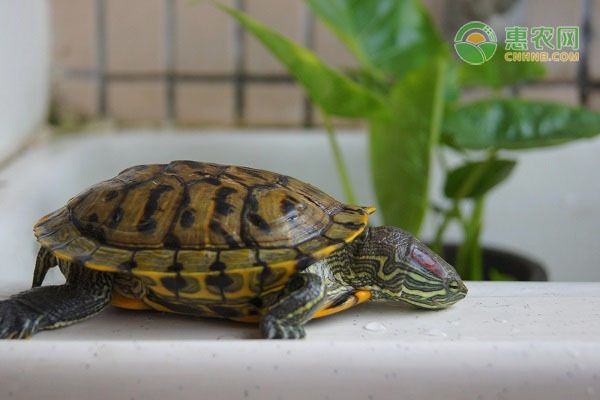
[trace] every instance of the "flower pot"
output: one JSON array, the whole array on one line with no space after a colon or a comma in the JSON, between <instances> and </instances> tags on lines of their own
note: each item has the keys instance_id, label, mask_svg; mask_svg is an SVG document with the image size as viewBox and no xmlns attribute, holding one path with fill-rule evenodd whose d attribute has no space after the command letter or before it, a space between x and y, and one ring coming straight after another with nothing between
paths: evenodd
<instances>
[{"instance_id":1,"label":"flower pot","mask_svg":"<svg viewBox=\"0 0 600 400\"><path fill-rule=\"evenodd\" d=\"M484 275L485 280L492 280L492 277L500 275L512 280L519 281L547 281L548 279L545 267L538 262L519 254L491 247L483 246L482 252ZM449 263L454 265L459 248L459 244L445 244L443 247L443 256Z\"/></svg>"}]
</instances>

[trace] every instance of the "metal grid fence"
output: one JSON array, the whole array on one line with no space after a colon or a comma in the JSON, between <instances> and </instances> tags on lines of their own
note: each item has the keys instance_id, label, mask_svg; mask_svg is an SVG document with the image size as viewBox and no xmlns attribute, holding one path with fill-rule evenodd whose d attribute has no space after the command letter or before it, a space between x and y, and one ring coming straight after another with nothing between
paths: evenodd
<instances>
[{"instance_id":1,"label":"metal grid fence","mask_svg":"<svg viewBox=\"0 0 600 400\"><path fill-rule=\"evenodd\" d=\"M247 83L256 83L295 84L288 74L249 74L246 70L246 59L245 30L238 24L234 24L233 46L234 69L233 73L216 74L200 73L180 73L175 70L175 49L177 18L175 10L175 0L163 0L163 20L162 33L165 51L162 62L164 69L164 73L142 74L131 72L109 73L107 66L107 25L106 0L94 0L95 48L96 64L94 70L68 70L63 73L69 78L94 79L97 84L97 116L106 117L109 109L108 86L114 82L125 82L144 81L163 82L165 114L167 121L173 121L177 118L176 95L177 85L189 82L209 82L232 83L234 94L234 124L239 125L243 123L246 106L245 102ZM581 5L581 37L580 60L578 64L576 82L580 105L587 105L590 97L591 91L600 88L600 82L591 81L589 63L589 50L593 34L592 23L593 0L582 0ZM302 44L309 48L314 48L315 40L315 22L313 14L305 7L301 18ZM315 121L313 107L308 99L303 101L302 125L306 127L314 126ZM235 8L246 10L246 0L235 0ZM550 85L563 82L539 82L534 85ZM517 94L521 88L515 87L512 91Z\"/></svg>"}]
</instances>

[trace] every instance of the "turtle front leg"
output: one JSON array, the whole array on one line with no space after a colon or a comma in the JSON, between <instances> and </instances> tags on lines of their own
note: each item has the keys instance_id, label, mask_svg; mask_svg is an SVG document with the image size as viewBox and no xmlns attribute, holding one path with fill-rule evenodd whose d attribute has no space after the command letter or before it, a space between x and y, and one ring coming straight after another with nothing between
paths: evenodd
<instances>
[{"instance_id":1,"label":"turtle front leg","mask_svg":"<svg viewBox=\"0 0 600 400\"><path fill-rule=\"evenodd\" d=\"M34 272L32 284L32 288L41 286L43 282L48 271L52 268L56 266L58 262L51 252L47 248L41 247L39 251L36 259L36 263Z\"/></svg>"},{"instance_id":2,"label":"turtle front leg","mask_svg":"<svg viewBox=\"0 0 600 400\"><path fill-rule=\"evenodd\" d=\"M291 277L282 293L276 302L267 309L260 322L260 329L264 338L275 339L297 339L305 336L304 324L313 316L325 299L326 289L323 281L320 276L310 273L305 272L298 273Z\"/></svg>"},{"instance_id":3,"label":"turtle front leg","mask_svg":"<svg viewBox=\"0 0 600 400\"><path fill-rule=\"evenodd\" d=\"M113 275L87 269L82 267L70 269L68 280L64 285L37 287L12 296L8 299L0 302L0 338L17 339L26 338L42 330L52 329L69 325L97 314L110 304L113 281Z\"/></svg>"}]
</instances>

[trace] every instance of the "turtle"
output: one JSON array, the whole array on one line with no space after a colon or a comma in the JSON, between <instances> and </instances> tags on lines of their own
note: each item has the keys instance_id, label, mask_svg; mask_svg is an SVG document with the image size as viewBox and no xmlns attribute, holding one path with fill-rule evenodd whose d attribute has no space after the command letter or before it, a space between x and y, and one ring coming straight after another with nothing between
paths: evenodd
<instances>
[{"instance_id":1,"label":"turtle","mask_svg":"<svg viewBox=\"0 0 600 400\"><path fill-rule=\"evenodd\" d=\"M34 233L40 245L33 275L32 288L0 302L0 338L27 338L39 331L63 327L91 317L110 305L133 310L154 310L203 317L212 317L257 323L263 338L292 339L305 337L305 324L311 319L333 314L369 300L408 303L424 309L443 309L465 297L467 289L455 269L411 234L392 226L368 227L368 218L376 208L344 204L310 184L282 174L240 166L181 160L163 164L137 165L124 170L115 177L92 186L69 200L65 206L41 218L34 226ZM57 265L65 278L64 285L42 285L47 271Z\"/></svg>"}]
</instances>

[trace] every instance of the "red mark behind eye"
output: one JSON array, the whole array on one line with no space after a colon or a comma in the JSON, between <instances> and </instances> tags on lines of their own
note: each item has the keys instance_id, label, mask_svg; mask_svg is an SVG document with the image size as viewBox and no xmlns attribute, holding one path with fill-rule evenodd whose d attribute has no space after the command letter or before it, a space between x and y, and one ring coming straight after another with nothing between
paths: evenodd
<instances>
[{"instance_id":1,"label":"red mark behind eye","mask_svg":"<svg viewBox=\"0 0 600 400\"><path fill-rule=\"evenodd\" d=\"M447 277L446 271L442 268L438 262L434 260L431 256L424 252L416 246L412 248L411 258L417 263L424 268L428 270L438 277L443 278Z\"/></svg>"}]
</instances>

